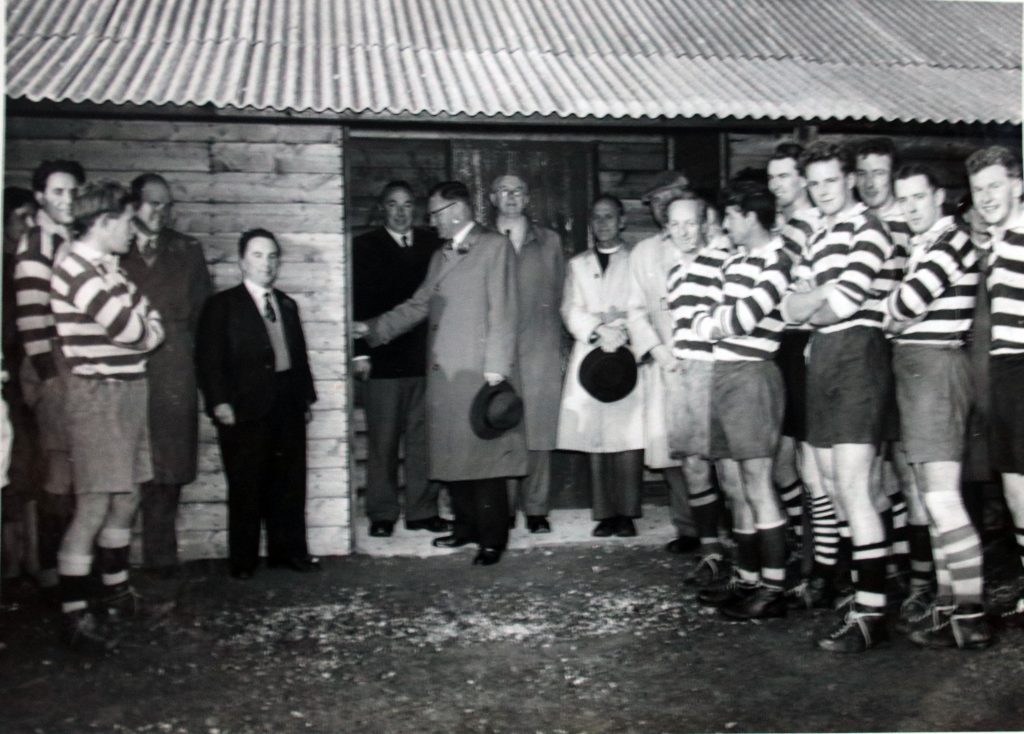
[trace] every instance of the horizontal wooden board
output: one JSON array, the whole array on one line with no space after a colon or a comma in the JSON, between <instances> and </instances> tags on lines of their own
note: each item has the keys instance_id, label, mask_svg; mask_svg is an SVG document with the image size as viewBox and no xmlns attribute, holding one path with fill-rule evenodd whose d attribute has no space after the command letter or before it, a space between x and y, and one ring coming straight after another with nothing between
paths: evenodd
<instances>
[{"instance_id":1,"label":"horizontal wooden board","mask_svg":"<svg viewBox=\"0 0 1024 734\"><path fill-rule=\"evenodd\" d=\"M314 173L327 173L336 174L342 172L341 148L338 144L242 143L211 143L209 147L209 171L216 172Z\"/></svg>"},{"instance_id":2,"label":"horizontal wooden board","mask_svg":"<svg viewBox=\"0 0 1024 734\"><path fill-rule=\"evenodd\" d=\"M6 119L6 136L12 138L68 140L113 140L178 142L338 143L342 134L341 126L335 123L319 124L270 124L248 123L197 122L137 121L98 119L52 118L11 116Z\"/></svg>"},{"instance_id":3,"label":"horizontal wooden board","mask_svg":"<svg viewBox=\"0 0 1024 734\"><path fill-rule=\"evenodd\" d=\"M210 169L208 147L205 143L180 142L176 143L121 141L61 141L14 139L8 137L5 149L5 165L15 169L34 169L42 160L60 158L76 160L85 168L87 175L91 169L121 170L128 172L158 171L164 173L180 171L206 171Z\"/></svg>"},{"instance_id":4,"label":"horizontal wooden board","mask_svg":"<svg viewBox=\"0 0 1024 734\"><path fill-rule=\"evenodd\" d=\"M598 170L662 171L668 166L666 146L662 143L625 143L603 142L598 144Z\"/></svg>"}]
</instances>

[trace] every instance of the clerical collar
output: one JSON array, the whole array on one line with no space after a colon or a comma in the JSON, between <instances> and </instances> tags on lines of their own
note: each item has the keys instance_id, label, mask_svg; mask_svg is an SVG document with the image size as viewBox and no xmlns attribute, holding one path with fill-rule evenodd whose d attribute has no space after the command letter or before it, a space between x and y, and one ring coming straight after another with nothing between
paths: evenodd
<instances>
[{"instance_id":1,"label":"clerical collar","mask_svg":"<svg viewBox=\"0 0 1024 734\"><path fill-rule=\"evenodd\" d=\"M621 249L622 245L621 243L616 243L613 247L609 248L603 248L595 244L595 250L603 254L609 255L614 253Z\"/></svg>"}]
</instances>

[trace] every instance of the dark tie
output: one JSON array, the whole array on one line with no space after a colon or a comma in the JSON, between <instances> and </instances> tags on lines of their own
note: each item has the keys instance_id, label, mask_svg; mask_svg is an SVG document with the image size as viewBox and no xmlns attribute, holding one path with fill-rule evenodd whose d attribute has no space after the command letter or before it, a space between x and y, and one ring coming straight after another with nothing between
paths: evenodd
<instances>
[{"instance_id":1,"label":"dark tie","mask_svg":"<svg viewBox=\"0 0 1024 734\"><path fill-rule=\"evenodd\" d=\"M271 294L268 292L264 292L264 303L263 314L267 321L274 323L277 319L274 309L271 302Z\"/></svg>"},{"instance_id":2,"label":"dark tie","mask_svg":"<svg viewBox=\"0 0 1024 734\"><path fill-rule=\"evenodd\" d=\"M401 245L404 249L405 248L409 246L407 235L402 235L401 240Z\"/></svg>"}]
</instances>

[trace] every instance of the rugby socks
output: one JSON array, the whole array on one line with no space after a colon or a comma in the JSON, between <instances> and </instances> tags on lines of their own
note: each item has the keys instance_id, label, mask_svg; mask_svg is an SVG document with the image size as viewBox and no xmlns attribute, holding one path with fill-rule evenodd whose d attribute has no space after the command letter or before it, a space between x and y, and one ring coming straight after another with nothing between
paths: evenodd
<instances>
[{"instance_id":1,"label":"rugby socks","mask_svg":"<svg viewBox=\"0 0 1024 734\"><path fill-rule=\"evenodd\" d=\"M854 546L852 554L853 567L856 572L854 602L861 611L879 613L883 612L886 604L885 582L886 578L886 561L889 550L887 541L883 539L877 543Z\"/></svg>"},{"instance_id":2,"label":"rugby socks","mask_svg":"<svg viewBox=\"0 0 1024 734\"><path fill-rule=\"evenodd\" d=\"M798 538L803 538L803 516L804 496L803 485L799 479L785 487L775 487L784 508L787 518L789 530Z\"/></svg>"},{"instance_id":3,"label":"rugby socks","mask_svg":"<svg viewBox=\"0 0 1024 734\"><path fill-rule=\"evenodd\" d=\"M785 518L772 525L755 525L758 547L760 554L760 576L762 584L780 591L785 587L786 534L787 522Z\"/></svg>"},{"instance_id":4,"label":"rugby socks","mask_svg":"<svg viewBox=\"0 0 1024 734\"><path fill-rule=\"evenodd\" d=\"M833 576L839 552L839 523L836 517L832 503L827 495L811 498L811 521L814 551L814 564L816 570L822 567L829 568L828 577Z\"/></svg>"},{"instance_id":5,"label":"rugby socks","mask_svg":"<svg viewBox=\"0 0 1024 734\"><path fill-rule=\"evenodd\" d=\"M718 493L714 487L709 485L703 489L689 494L689 502L695 525L701 544L700 552L704 555L716 553L721 555L723 550L718 533L719 519L721 511L721 501Z\"/></svg>"},{"instance_id":6,"label":"rugby socks","mask_svg":"<svg viewBox=\"0 0 1024 734\"><path fill-rule=\"evenodd\" d=\"M892 559L896 566L897 571L903 574L908 574L910 569L909 524L909 516L907 502L902 492L898 491L890 496L892 502L891 515L892 528L891 547Z\"/></svg>"},{"instance_id":7,"label":"rugby socks","mask_svg":"<svg viewBox=\"0 0 1024 734\"><path fill-rule=\"evenodd\" d=\"M124 528L104 528L100 531L97 541L98 549L97 562L104 587L109 591L116 587L127 584L128 578L129 557L131 533L130 529Z\"/></svg>"},{"instance_id":8,"label":"rugby socks","mask_svg":"<svg viewBox=\"0 0 1024 734\"><path fill-rule=\"evenodd\" d=\"M908 529L911 573L910 578L910 587L912 592L930 589L935 579L935 566L933 560L931 538L928 525L909 524Z\"/></svg>"},{"instance_id":9,"label":"rugby socks","mask_svg":"<svg viewBox=\"0 0 1024 734\"><path fill-rule=\"evenodd\" d=\"M976 605L982 603L982 550L979 537L964 508L959 491L933 491L926 493L924 499L935 528L932 536L936 554L943 557L949 586L957 605Z\"/></svg>"},{"instance_id":10,"label":"rugby socks","mask_svg":"<svg viewBox=\"0 0 1024 734\"><path fill-rule=\"evenodd\" d=\"M940 535L934 527L930 526L930 531L936 579L936 606L953 606L953 593L951 579L946 560L945 554Z\"/></svg>"},{"instance_id":11,"label":"rugby socks","mask_svg":"<svg viewBox=\"0 0 1024 734\"><path fill-rule=\"evenodd\" d=\"M1024 567L1024 528L1015 526L1014 531L1019 554L1022 565Z\"/></svg>"},{"instance_id":12,"label":"rugby socks","mask_svg":"<svg viewBox=\"0 0 1024 734\"><path fill-rule=\"evenodd\" d=\"M760 556L757 530L738 530L734 528L733 535L736 545L735 568L735 574L744 585L752 586L758 583L760 576Z\"/></svg>"},{"instance_id":13,"label":"rugby socks","mask_svg":"<svg viewBox=\"0 0 1024 734\"><path fill-rule=\"evenodd\" d=\"M63 553L58 553L58 565L61 609L64 614L80 611L87 610L90 591L89 574L92 563L92 556Z\"/></svg>"}]
</instances>

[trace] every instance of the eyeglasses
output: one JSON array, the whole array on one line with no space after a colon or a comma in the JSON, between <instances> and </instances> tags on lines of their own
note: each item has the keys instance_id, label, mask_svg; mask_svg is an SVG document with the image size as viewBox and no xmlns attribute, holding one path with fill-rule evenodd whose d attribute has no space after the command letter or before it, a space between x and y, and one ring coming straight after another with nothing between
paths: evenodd
<instances>
[{"instance_id":1,"label":"eyeglasses","mask_svg":"<svg viewBox=\"0 0 1024 734\"><path fill-rule=\"evenodd\" d=\"M458 201L452 201L447 204L437 209L427 211L428 217L432 217L449 208L455 205Z\"/></svg>"}]
</instances>

